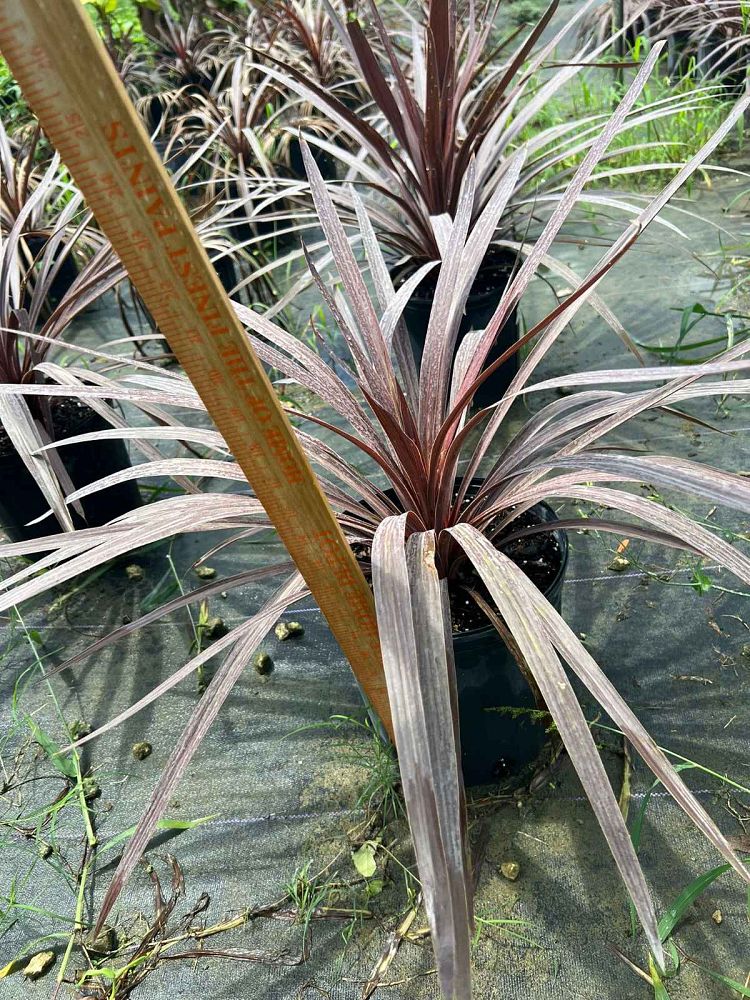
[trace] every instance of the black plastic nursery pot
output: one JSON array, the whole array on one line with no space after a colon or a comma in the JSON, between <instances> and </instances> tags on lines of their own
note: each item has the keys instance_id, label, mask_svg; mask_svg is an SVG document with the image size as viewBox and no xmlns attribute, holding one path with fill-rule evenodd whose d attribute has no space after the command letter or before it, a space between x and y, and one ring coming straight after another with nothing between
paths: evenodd
<instances>
[{"instance_id":1,"label":"black plastic nursery pot","mask_svg":"<svg viewBox=\"0 0 750 1000\"><path fill-rule=\"evenodd\" d=\"M546 745L545 720L533 714L539 707L534 694L507 646L495 628L490 625L483 628L453 635L453 643L458 697L462 768L465 784L469 786L508 781L515 783L521 782ZM568 557L568 546L565 531L553 529L556 516L548 504L540 504L532 509L539 519L549 522L559 551L559 565L556 575L542 593L559 613L562 608L562 592Z\"/></svg>"},{"instance_id":2,"label":"black plastic nursery pot","mask_svg":"<svg viewBox=\"0 0 750 1000\"><path fill-rule=\"evenodd\" d=\"M668 57L667 70L670 77L680 77L686 72L691 58L695 53L691 31L676 31L670 33L667 38L667 49Z\"/></svg>"},{"instance_id":3,"label":"black plastic nursery pot","mask_svg":"<svg viewBox=\"0 0 750 1000\"><path fill-rule=\"evenodd\" d=\"M51 283L46 297L49 305L53 307L57 305L68 291L78 276L79 272L77 263L73 254L70 252L61 260L65 248L61 245L55 253L55 262L60 261L57 271ZM48 241L48 237L43 235L25 235L24 239L29 251L35 258L39 258L44 251Z\"/></svg>"},{"instance_id":4,"label":"black plastic nursery pot","mask_svg":"<svg viewBox=\"0 0 750 1000\"><path fill-rule=\"evenodd\" d=\"M312 157L325 181L332 181L337 179L337 162L334 156L318 146L313 144L309 146ZM300 140L294 137L290 140L288 149L289 169L293 178L301 180L307 180L307 174L304 164Z\"/></svg>"},{"instance_id":5,"label":"black plastic nursery pot","mask_svg":"<svg viewBox=\"0 0 750 1000\"><path fill-rule=\"evenodd\" d=\"M466 303L465 312L459 329L456 350L468 331L484 329L494 313L502 295L509 283L516 263L516 254L505 248L491 247L481 265ZM437 279L438 267L432 272L426 275L411 297L403 312L403 317L409 336L416 363L420 366ZM504 394L518 370L518 353L515 353L492 374L480 387L474 399L475 405L484 406L497 402ZM517 308L514 308L507 318L485 363L486 368L518 340ZM397 287L407 276L407 268L412 271L415 265L398 265L391 274Z\"/></svg>"},{"instance_id":6,"label":"black plastic nursery pot","mask_svg":"<svg viewBox=\"0 0 750 1000\"><path fill-rule=\"evenodd\" d=\"M722 87L724 98L737 100L744 94L746 83L746 73L744 65L737 66L726 62L726 36L722 36L721 32L714 30L698 44L697 55L698 64L701 68L701 75L704 80L718 87Z\"/></svg>"},{"instance_id":7,"label":"black plastic nursery pot","mask_svg":"<svg viewBox=\"0 0 750 1000\"><path fill-rule=\"evenodd\" d=\"M249 242L259 236L268 242L275 241L280 248L295 244L296 234L283 231L289 228L291 221L267 217L262 215L250 218L241 202L243 197L236 181L232 180L226 184L226 198L239 204L224 216L229 225L228 230L235 241L240 244L251 244L245 248L249 251L258 246ZM286 199L278 199L268 214L272 215L290 210Z\"/></svg>"},{"instance_id":8,"label":"black plastic nursery pot","mask_svg":"<svg viewBox=\"0 0 750 1000\"><path fill-rule=\"evenodd\" d=\"M159 136L155 136L152 140L152 144L170 173L172 173L184 167L190 159L191 151L187 144L180 142L170 142L166 138Z\"/></svg>"},{"instance_id":9,"label":"black plastic nursery pot","mask_svg":"<svg viewBox=\"0 0 750 1000\"><path fill-rule=\"evenodd\" d=\"M468 631L455 631L455 615L453 645L458 699L462 773L466 787L497 783L518 787L529 778L548 743L545 712L508 647L494 626L488 624ZM531 564L539 556L538 542L551 535L554 561L542 593L559 613L562 609L562 592L568 559L567 533L555 526L557 517L549 505L542 502L531 508L524 517L524 523L549 523L550 531L529 536L515 545L515 551L506 553L528 574L524 559ZM381 736L386 740L385 731L370 708L371 718Z\"/></svg>"},{"instance_id":10,"label":"black plastic nursery pot","mask_svg":"<svg viewBox=\"0 0 750 1000\"><path fill-rule=\"evenodd\" d=\"M234 260L231 254L227 254L213 259L213 266L225 291L229 294L232 292L241 279L238 275Z\"/></svg>"},{"instance_id":11,"label":"black plastic nursery pot","mask_svg":"<svg viewBox=\"0 0 750 1000\"><path fill-rule=\"evenodd\" d=\"M13 541L24 541L55 533L59 528L57 520L51 514L38 523L28 524L48 511L49 506L31 474L21 460L4 431L0 426L0 528ZM59 449L58 454L74 486L80 488L104 477L130 467L130 460L124 441L115 439L69 445ZM86 520L70 508L75 527L98 527L142 504L136 480L131 480L97 492L81 501ZM52 403L53 423L56 441L74 435L106 429L111 426L92 409L73 399Z\"/></svg>"}]
</instances>

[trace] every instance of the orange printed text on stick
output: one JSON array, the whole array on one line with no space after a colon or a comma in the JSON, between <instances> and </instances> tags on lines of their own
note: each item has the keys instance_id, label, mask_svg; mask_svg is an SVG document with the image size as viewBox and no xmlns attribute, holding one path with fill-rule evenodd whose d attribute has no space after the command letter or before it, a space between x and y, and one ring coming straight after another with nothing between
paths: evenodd
<instances>
[{"instance_id":1,"label":"orange printed text on stick","mask_svg":"<svg viewBox=\"0 0 750 1000\"><path fill-rule=\"evenodd\" d=\"M36 115L76 181L142 297L194 385L315 597L372 705L390 730L390 713L382 667L372 595L290 425L176 193L139 120L80 0L0 0L0 48ZM66 25L65 43L60 45L59 24Z\"/></svg>"}]
</instances>

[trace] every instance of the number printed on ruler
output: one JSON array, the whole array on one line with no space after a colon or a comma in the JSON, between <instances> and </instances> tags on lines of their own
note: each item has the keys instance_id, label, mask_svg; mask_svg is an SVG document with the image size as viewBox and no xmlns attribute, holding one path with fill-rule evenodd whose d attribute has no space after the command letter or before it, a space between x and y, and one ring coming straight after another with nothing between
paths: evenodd
<instances>
[{"instance_id":1,"label":"number printed on ruler","mask_svg":"<svg viewBox=\"0 0 750 1000\"><path fill-rule=\"evenodd\" d=\"M0 47L41 124L63 158L138 290L236 457L315 596L366 689L368 677L380 697L377 709L385 721L388 714L372 597L349 546L314 477L308 461L190 223L161 162L156 155L79 0L36 0L18 5L17 0L0 0Z\"/></svg>"}]
</instances>

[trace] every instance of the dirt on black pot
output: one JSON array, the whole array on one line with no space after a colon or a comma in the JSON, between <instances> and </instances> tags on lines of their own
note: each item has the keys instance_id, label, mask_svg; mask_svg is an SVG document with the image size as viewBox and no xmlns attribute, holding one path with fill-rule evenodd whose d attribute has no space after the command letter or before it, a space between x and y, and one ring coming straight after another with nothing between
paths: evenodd
<instances>
[{"instance_id":1,"label":"dirt on black pot","mask_svg":"<svg viewBox=\"0 0 750 1000\"><path fill-rule=\"evenodd\" d=\"M50 508L33 477L19 457L4 430L0 427L0 528L14 541L24 541L54 533L60 527L52 514L37 523L29 524ZM60 448L58 453L75 487L80 488L106 476L130 467L128 452L123 441L115 439L74 444ZM71 509L71 514L76 528L100 526L142 504L136 481L132 480L108 488L83 499L81 503L86 519ZM93 410L78 400L65 398L52 402L52 419L56 441L79 434L109 428L109 424Z\"/></svg>"},{"instance_id":2,"label":"dirt on black pot","mask_svg":"<svg viewBox=\"0 0 750 1000\"><path fill-rule=\"evenodd\" d=\"M480 268L468 297L456 344L456 350L468 331L484 329L494 313L502 295L510 281L516 266L516 256L511 250L491 246ZM403 311L403 317L409 336L416 363L420 366L439 270L435 268L423 278ZM507 389L518 369L518 355L516 352L482 384L475 397L475 403L482 407L497 402ZM485 363L486 368L518 340L517 308L514 308L507 318ZM418 265L416 261L397 267L391 274L397 288Z\"/></svg>"}]
</instances>

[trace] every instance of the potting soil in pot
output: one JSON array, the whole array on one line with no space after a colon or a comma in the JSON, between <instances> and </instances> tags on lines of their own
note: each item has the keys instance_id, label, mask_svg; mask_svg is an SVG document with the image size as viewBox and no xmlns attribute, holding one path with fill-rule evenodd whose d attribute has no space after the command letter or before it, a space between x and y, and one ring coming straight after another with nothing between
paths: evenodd
<instances>
[{"instance_id":1,"label":"potting soil in pot","mask_svg":"<svg viewBox=\"0 0 750 1000\"><path fill-rule=\"evenodd\" d=\"M55 533L60 527L52 514L30 525L49 509L49 504L39 489L33 476L21 460L4 430L0 427L0 527L14 540L23 540ZM74 486L79 488L131 466L127 450L122 440L102 440L62 446L58 453ZM83 499L81 503L85 519L71 508L71 515L77 527L97 527L140 505L141 501L136 481L130 480L107 488ZM90 408L75 398L62 398L51 402L52 418L57 440L83 433L103 430L111 426Z\"/></svg>"}]
</instances>

